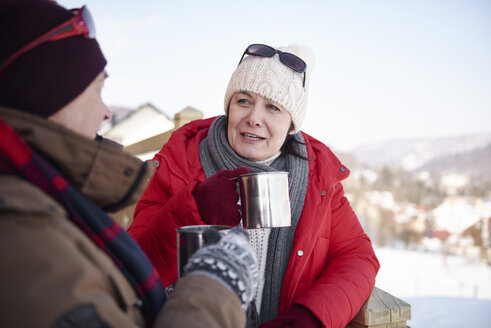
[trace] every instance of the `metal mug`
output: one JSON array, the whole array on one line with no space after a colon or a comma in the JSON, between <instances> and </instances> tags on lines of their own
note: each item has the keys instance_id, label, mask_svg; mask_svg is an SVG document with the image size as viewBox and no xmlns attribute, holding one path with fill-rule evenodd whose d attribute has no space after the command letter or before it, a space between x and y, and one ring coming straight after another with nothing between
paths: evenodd
<instances>
[{"instance_id":1,"label":"metal mug","mask_svg":"<svg viewBox=\"0 0 491 328\"><path fill-rule=\"evenodd\" d=\"M176 229L177 237L178 275L179 279L182 276L184 267L190 258L197 250L205 245L205 242L203 237L203 233L211 228L215 228L223 235L227 233L232 227L220 225L196 225L194 226L184 226Z\"/></svg>"},{"instance_id":2,"label":"metal mug","mask_svg":"<svg viewBox=\"0 0 491 328\"><path fill-rule=\"evenodd\" d=\"M241 175L237 178L240 186L240 195L242 211L242 223L244 229L287 227L291 226L290 200L289 195L288 176L288 172L261 172L259 173L252 173Z\"/></svg>"}]
</instances>

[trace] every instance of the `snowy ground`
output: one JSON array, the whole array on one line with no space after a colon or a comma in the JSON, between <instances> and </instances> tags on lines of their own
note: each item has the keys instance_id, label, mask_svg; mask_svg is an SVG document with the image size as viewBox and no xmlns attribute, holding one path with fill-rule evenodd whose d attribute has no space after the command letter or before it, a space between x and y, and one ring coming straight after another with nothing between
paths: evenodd
<instances>
[{"instance_id":1,"label":"snowy ground","mask_svg":"<svg viewBox=\"0 0 491 328\"><path fill-rule=\"evenodd\" d=\"M463 257L451 256L444 257L440 254L418 251L410 251L387 248L376 248L375 250L381 264L381 268L377 277L376 286L411 304L412 318L407 324L412 328L454 328L470 327L477 328L491 328L491 267Z\"/></svg>"}]
</instances>

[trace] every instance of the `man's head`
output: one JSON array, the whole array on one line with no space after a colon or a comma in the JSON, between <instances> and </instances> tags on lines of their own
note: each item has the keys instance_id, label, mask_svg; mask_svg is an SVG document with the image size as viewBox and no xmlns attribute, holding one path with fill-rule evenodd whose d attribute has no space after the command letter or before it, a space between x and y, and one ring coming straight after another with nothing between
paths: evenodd
<instances>
[{"instance_id":1,"label":"man's head","mask_svg":"<svg viewBox=\"0 0 491 328\"><path fill-rule=\"evenodd\" d=\"M62 124L90 137L95 137L89 129L71 127L79 125L71 114L67 117L66 107L70 109L69 113L80 111L77 115L80 125L84 125L83 118L102 120L110 114L100 98L100 88L96 99L94 88L101 87L105 76L104 68L106 61L98 44L94 37L94 29L87 9L71 11L64 8L52 1L42 0L4 0L0 6L0 105L35 114ZM89 107L96 105L103 114L94 114ZM68 117L72 122L65 124Z\"/></svg>"}]
</instances>

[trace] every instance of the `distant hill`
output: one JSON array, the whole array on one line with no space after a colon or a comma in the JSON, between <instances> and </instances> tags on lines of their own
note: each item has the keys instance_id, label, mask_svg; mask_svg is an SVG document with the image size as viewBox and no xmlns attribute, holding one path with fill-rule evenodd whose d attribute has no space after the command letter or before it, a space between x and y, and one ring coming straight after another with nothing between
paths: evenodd
<instances>
[{"instance_id":1,"label":"distant hill","mask_svg":"<svg viewBox=\"0 0 491 328\"><path fill-rule=\"evenodd\" d=\"M419 168L417 169L437 173L456 173L456 172L470 176L484 178L491 178L491 143L485 147L458 154L439 157L428 162Z\"/></svg>"},{"instance_id":2,"label":"distant hill","mask_svg":"<svg viewBox=\"0 0 491 328\"><path fill-rule=\"evenodd\" d=\"M436 138L426 138L403 140L395 140L365 145L355 148L352 153L357 162L372 168L379 168L385 166L396 166L401 167L407 170L426 169L431 170L450 170L453 165L457 171L466 170L477 170L482 168L487 172L491 171L491 133L489 134L482 134Z\"/></svg>"}]
</instances>

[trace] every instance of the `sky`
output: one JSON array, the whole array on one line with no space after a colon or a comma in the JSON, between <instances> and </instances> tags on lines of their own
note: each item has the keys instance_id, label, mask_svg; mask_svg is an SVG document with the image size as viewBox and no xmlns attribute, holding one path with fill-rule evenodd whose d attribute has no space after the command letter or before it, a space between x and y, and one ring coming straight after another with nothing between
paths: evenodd
<instances>
[{"instance_id":1,"label":"sky","mask_svg":"<svg viewBox=\"0 0 491 328\"><path fill-rule=\"evenodd\" d=\"M306 45L315 53L316 61L311 74L306 118L301 129L339 151L348 151L365 144L388 140L466 135L480 133L491 133L491 0L378 0L230 1L198 1L58 0L59 4L69 8L88 6L95 21L98 41L108 61L107 70L109 77L104 88L103 97L108 105L135 108L150 102L171 118L184 107L191 106L203 112L206 117L224 114L223 98L230 77L247 45L254 43L264 43L274 47L292 44Z\"/></svg>"}]
</instances>

